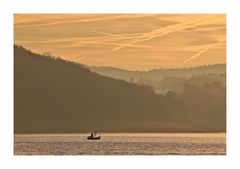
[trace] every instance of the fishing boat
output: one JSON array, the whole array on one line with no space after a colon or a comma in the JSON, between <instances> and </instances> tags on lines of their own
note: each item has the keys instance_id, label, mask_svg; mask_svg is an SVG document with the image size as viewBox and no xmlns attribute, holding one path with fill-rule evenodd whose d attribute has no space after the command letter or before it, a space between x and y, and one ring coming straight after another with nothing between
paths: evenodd
<instances>
[{"instance_id":1,"label":"fishing boat","mask_svg":"<svg viewBox=\"0 0 240 169\"><path fill-rule=\"evenodd\" d=\"M97 132L92 132L90 136L87 137L88 140L97 140L101 139L101 138L100 134L98 137Z\"/></svg>"}]
</instances>

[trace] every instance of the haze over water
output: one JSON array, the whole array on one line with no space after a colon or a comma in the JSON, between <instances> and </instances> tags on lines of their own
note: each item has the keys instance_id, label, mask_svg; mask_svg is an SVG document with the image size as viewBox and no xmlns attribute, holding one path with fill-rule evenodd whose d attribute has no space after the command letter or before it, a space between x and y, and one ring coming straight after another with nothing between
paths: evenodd
<instances>
[{"instance_id":1,"label":"haze over water","mask_svg":"<svg viewBox=\"0 0 240 169\"><path fill-rule=\"evenodd\" d=\"M226 15L222 14L169 14L95 14L91 15L81 14L74 15L30 14L16 14L14 18L14 127L15 138L14 149L16 155L173 155L221 155L226 154L226 134L221 134L226 132ZM128 134L102 133L101 140L87 141L88 134L68 134L89 132L95 130L102 132L129 132ZM31 133L67 133L65 134L29 134ZM144 132L155 132L158 134L140 133ZM191 132L197 132L203 134L188 134Z\"/></svg>"},{"instance_id":2,"label":"haze over water","mask_svg":"<svg viewBox=\"0 0 240 169\"><path fill-rule=\"evenodd\" d=\"M132 134L112 133L103 133L101 140L87 140L86 138L89 134L19 134L15 135L14 145L15 155L226 155L226 134L222 133L193 134L189 133L136 133Z\"/></svg>"}]
</instances>

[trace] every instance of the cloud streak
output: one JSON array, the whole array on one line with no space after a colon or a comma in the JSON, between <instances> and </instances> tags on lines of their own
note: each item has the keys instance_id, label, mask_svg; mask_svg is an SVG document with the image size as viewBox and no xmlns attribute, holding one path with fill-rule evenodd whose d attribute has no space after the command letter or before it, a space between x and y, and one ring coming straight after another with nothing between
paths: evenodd
<instances>
[{"instance_id":1,"label":"cloud streak","mask_svg":"<svg viewBox=\"0 0 240 169\"><path fill-rule=\"evenodd\" d=\"M93 18L89 18L83 19L85 18L79 19L72 19L72 20L68 18L69 19L65 19L62 21L56 21L56 19L48 20L50 21L44 21L47 23L36 23L36 21L32 21L20 23L15 24L15 27L18 28L35 27L40 27L56 25L63 24L79 23L92 22L109 21L119 19L132 19L137 18L148 17L150 16L146 14L132 15L126 15L123 14L119 15L112 15L105 17L101 17L101 15L98 16L100 17ZM31 24L32 23L34 24Z\"/></svg>"},{"instance_id":2,"label":"cloud streak","mask_svg":"<svg viewBox=\"0 0 240 169\"><path fill-rule=\"evenodd\" d=\"M114 48L111 50L105 53L105 55L119 50L125 47L128 47L129 45L133 45L140 42L151 40L154 38L158 38L165 35L169 35L168 34L183 30L187 28L193 28L197 26L201 25L207 22L210 19L205 19L207 18L199 20L200 19L198 19L191 21L186 22L172 25L157 29L155 29L149 32L145 33L144 33L138 37L137 37L131 41L127 43L122 44L118 47ZM213 19L212 17L211 19Z\"/></svg>"},{"instance_id":3,"label":"cloud streak","mask_svg":"<svg viewBox=\"0 0 240 169\"><path fill-rule=\"evenodd\" d=\"M15 16L15 23L14 27L15 39L15 43L22 45L36 52L49 52L70 60L92 65L101 66L117 66L121 65L125 69L133 69L146 70L163 67L194 66L195 62L190 62L212 49L222 44L218 39L225 39L225 15L212 14L208 15L178 15L138 14L134 15L130 14L118 15L119 14L109 15L81 15L27 15L19 15ZM222 45L219 53L221 58L225 57L223 50L226 47ZM206 60L196 64L207 64ZM130 66L134 60L135 67ZM210 63L220 63L217 60ZM218 57L211 57L216 59Z\"/></svg>"},{"instance_id":4,"label":"cloud streak","mask_svg":"<svg viewBox=\"0 0 240 169\"><path fill-rule=\"evenodd\" d=\"M219 40L217 43L212 44L201 50L197 53L187 59L182 62L184 63L182 63L177 66L182 66L187 63L197 58L208 51L216 47L225 42L225 39L223 39Z\"/></svg>"}]
</instances>

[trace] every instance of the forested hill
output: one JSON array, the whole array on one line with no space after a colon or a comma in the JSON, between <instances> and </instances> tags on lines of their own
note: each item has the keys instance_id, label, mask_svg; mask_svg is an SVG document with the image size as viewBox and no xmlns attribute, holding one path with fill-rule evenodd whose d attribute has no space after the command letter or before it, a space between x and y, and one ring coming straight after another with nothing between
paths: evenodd
<instances>
[{"instance_id":1,"label":"forested hill","mask_svg":"<svg viewBox=\"0 0 240 169\"><path fill-rule=\"evenodd\" d=\"M92 72L84 66L57 58L48 57L33 53L19 46L14 46L14 129L15 133L61 133L88 132L95 130L102 132L220 132L225 131L225 86L217 82L208 84L202 88L197 88L192 85L186 85L186 87L181 95L177 95L170 91L167 95L156 94L151 88L144 86L124 81L102 76Z\"/></svg>"}]
</instances>

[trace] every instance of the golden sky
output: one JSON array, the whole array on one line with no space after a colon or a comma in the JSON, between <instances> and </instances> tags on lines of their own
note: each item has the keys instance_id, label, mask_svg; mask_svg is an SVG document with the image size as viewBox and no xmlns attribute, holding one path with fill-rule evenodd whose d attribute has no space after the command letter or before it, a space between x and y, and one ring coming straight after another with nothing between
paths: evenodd
<instances>
[{"instance_id":1,"label":"golden sky","mask_svg":"<svg viewBox=\"0 0 240 169\"><path fill-rule=\"evenodd\" d=\"M89 65L102 66L109 66L132 70L148 70L158 68L189 67L207 64L226 63L226 17L222 14L171 14L97 14L92 15L84 14L68 14L64 15L60 14L16 14L14 20L14 40L15 44L21 45L35 52L39 53L50 52L52 55L61 57L65 59Z\"/></svg>"}]
</instances>

